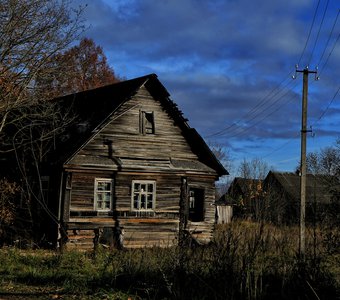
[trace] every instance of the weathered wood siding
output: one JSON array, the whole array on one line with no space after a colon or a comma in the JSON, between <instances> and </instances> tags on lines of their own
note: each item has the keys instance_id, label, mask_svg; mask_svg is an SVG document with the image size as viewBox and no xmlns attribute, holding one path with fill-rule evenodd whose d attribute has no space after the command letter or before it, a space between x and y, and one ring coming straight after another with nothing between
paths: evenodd
<instances>
[{"instance_id":1,"label":"weathered wood siding","mask_svg":"<svg viewBox=\"0 0 340 300\"><path fill-rule=\"evenodd\" d=\"M124 228L124 246L129 247L152 246L166 246L176 244L178 236L180 190L181 184L181 177L187 177L189 186L203 189L205 197L204 209L205 213L204 221L198 222L189 222L189 230L196 239L201 242L207 242L211 238L215 217L215 208L213 204L215 199L215 191L214 182L216 175L211 169L209 175L205 169L182 167L175 167L171 164L171 160L198 161L198 157L193 152L177 125L164 109L159 102L155 100L145 88L141 88L136 95L122 105L110 118L110 122L99 128L95 135L69 162L65 169L72 174L72 185L69 206L66 202L65 210L69 209L69 218L66 211L64 221L68 224L70 245L87 244L94 239L93 228L114 227L117 218L120 222L120 226ZM152 180L156 182L156 208L152 211L131 211L132 180ZM108 213L102 212L97 214L94 210L94 190L95 178L111 178L114 182L113 212ZM140 111L154 112L155 133L144 135L140 133ZM111 165L101 164L106 158L115 162ZM79 161L85 162L82 166ZM91 161L91 165L86 163Z\"/></svg>"},{"instance_id":2,"label":"weathered wood siding","mask_svg":"<svg viewBox=\"0 0 340 300\"><path fill-rule=\"evenodd\" d=\"M146 89L142 88L139 93L123 104L115 113L111 118L111 122L104 127L100 131L91 142L86 145L79 153L79 155L98 156L108 157L108 146L103 142L108 141L112 141L112 156L118 157L138 159L157 160L173 158L180 158L197 160L197 156L191 151L190 147L171 117L164 111L160 103L154 99ZM155 130L155 134L140 134L140 129L139 125L140 119L140 111L154 112Z\"/></svg>"},{"instance_id":3,"label":"weathered wood siding","mask_svg":"<svg viewBox=\"0 0 340 300\"><path fill-rule=\"evenodd\" d=\"M215 208L214 204L215 200L215 186L214 179L212 178L202 176L200 177L189 177L188 180L189 188L192 187L203 188L205 196L204 207L204 221L200 222L193 222L189 221L189 231L196 240L201 243L207 243L211 240L214 227L215 219Z\"/></svg>"},{"instance_id":4,"label":"weathered wood siding","mask_svg":"<svg viewBox=\"0 0 340 300\"><path fill-rule=\"evenodd\" d=\"M217 224L226 224L231 222L233 215L233 207L230 205L217 205L216 208L217 220Z\"/></svg>"},{"instance_id":5,"label":"weathered wood siding","mask_svg":"<svg viewBox=\"0 0 340 300\"><path fill-rule=\"evenodd\" d=\"M83 211L94 211L94 190L95 178L113 178L114 174L109 171L86 172L83 170L80 172L72 172L72 180L71 195L70 206L69 208L70 212Z\"/></svg>"}]
</instances>

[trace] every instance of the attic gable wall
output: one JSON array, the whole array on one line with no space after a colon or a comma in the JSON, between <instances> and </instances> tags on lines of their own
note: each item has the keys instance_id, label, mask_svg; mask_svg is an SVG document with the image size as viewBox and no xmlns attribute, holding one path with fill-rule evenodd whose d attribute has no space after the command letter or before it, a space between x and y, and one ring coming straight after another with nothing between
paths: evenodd
<instances>
[{"instance_id":1,"label":"attic gable wall","mask_svg":"<svg viewBox=\"0 0 340 300\"><path fill-rule=\"evenodd\" d=\"M146 88L143 85L132 98L121 105L110 118L91 141L81 149L74 159L69 163L79 162L83 162L94 157L99 158L107 165L107 158L113 159L112 169L114 165L118 168L120 163L118 158L137 160L149 160L154 161L153 165L162 168L169 168L170 160L183 160L198 161L197 155L193 153L188 143L181 132L181 129L176 125L171 117L163 108L160 102L154 99ZM154 112L155 126L155 134L148 134L144 135L140 133L140 111ZM201 171L213 173L215 172L202 164ZM197 170L201 167L194 166Z\"/></svg>"}]
</instances>

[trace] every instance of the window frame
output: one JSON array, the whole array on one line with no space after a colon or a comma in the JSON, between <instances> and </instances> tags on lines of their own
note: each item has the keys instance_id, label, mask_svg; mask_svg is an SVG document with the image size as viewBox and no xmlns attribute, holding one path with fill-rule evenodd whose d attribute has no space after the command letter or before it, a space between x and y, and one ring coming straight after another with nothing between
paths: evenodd
<instances>
[{"instance_id":1,"label":"window frame","mask_svg":"<svg viewBox=\"0 0 340 300\"><path fill-rule=\"evenodd\" d=\"M113 190L113 188L114 180L111 178L95 178L94 191L94 210L97 211L103 212L104 211L112 211ZM102 202L106 203L109 201L103 200L98 200L98 196L99 192L101 194L109 193L110 197L109 202L109 209L108 207L107 209L105 204L105 208L99 208L98 205L98 201L102 201ZM101 183L99 182L108 183L110 184L110 189L108 190L98 190L98 183Z\"/></svg>"},{"instance_id":2,"label":"window frame","mask_svg":"<svg viewBox=\"0 0 340 300\"><path fill-rule=\"evenodd\" d=\"M156 181L154 180L132 180L131 193L131 210L134 211L151 211L155 210L156 204ZM150 183L153 187L153 188L152 192L146 191L135 191L135 184L146 185L150 185ZM142 208L141 206L142 202L141 201L141 196L144 195L146 200L146 208ZM151 196L150 195L152 196L151 204L151 208L147 208L148 204L147 196ZM135 195L138 195L138 208L135 207Z\"/></svg>"},{"instance_id":3,"label":"window frame","mask_svg":"<svg viewBox=\"0 0 340 300\"><path fill-rule=\"evenodd\" d=\"M188 196L188 204L189 214L188 219L192 222L203 222L205 218L205 192L206 192L204 188L196 187L189 187Z\"/></svg>"},{"instance_id":4,"label":"window frame","mask_svg":"<svg viewBox=\"0 0 340 300\"><path fill-rule=\"evenodd\" d=\"M151 135L155 134L155 116L154 111L152 111L140 110L140 133L144 135ZM150 116L151 120L147 117L148 116Z\"/></svg>"}]
</instances>

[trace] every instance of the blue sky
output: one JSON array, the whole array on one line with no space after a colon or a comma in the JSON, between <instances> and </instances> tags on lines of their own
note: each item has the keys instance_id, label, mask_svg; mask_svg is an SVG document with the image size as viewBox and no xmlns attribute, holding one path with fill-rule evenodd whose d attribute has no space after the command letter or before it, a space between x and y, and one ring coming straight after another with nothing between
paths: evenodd
<instances>
[{"instance_id":1,"label":"blue sky","mask_svg":"<svg viewBox=\"0 0 340 300\"><path fill-rule=\"evenodd\" d=\"M196 128L208 143L218 143L228 151L233 163L235 174L239 162L244 159L261 158L274 169L280 171L293 171L298 164L300 157L300 144L302 76L299 72L293 81L296 63L301 70L308 65L311 70L319 69L320 80L315 82L313 74L309 76L308 126L312 126L313 133L308 136L307 151L315 151L323 147L333 145L339 135L340 121L340 18L339 14L340 4L338 0L257 0L72 0L73 5L87 5L83 18L89 27L84 34L103 48L110 65L118 76L128 79L152 73L156 73L175 101L188 119L190 126Z\"/></svg>"}]
</instances>

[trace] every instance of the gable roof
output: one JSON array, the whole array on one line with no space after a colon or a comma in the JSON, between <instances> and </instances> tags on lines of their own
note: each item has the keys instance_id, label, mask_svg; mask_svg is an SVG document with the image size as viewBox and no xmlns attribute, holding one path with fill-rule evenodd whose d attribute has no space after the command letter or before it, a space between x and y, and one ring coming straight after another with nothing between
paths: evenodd
<instances>
[{"instance_id":1,"label":"gable roof","mask_svg":"<svg viewBox=\"0 0 340 300\"><path fill-rule=\"evenodd\" d=\"M307 174L306 183L306 202L312 202L315 200L318 202L329 203L329 202L333 195L332 192L335 190L340 190L339 181L336 177L332 176L325 175L319 174ZM271 182L276 181L283 190L283 191L289 195L293 201L298 201L300 198L300 177L298 174L291 172L276 172L270 171L267 176L265 180L265 187L269 192L270 189L276 187Z\"/></svg>"},{"instance_id":2,"label":"gable roof","mask_svg":"<svg viewBox=\"0 0 340 300\"><path fill-rule=\"evenodd\" d=\"M98 131L108 121L110 116L124 103L137 93L139 89L143 86L148 90L153 97L161 103L164 108L181 130L183 135L193 151L198 157L200 161L216 171L219 176L228 175L227 171L219 161L196 130L188 125L187 120L174 102L170 99L170 95L155 74L148 75L116 83L106 86L73 94L58 98L54 100L60 107L62 112L75 116L62 137L58 148L63 150L65 154L62 158L63 162L72 155Z\"/></svg>"},{"instance_id":3,"label":"gable roof","mask_svg":"<svg viewBox=\"0 0 340 300\"><path fill-rule=\"evenodd\" d=\"M256 187L260 184L262 184L262 180L258 179L245 178L241 177L235 177L233 181L229 187L228 192L229 195L233 195L236 191L238 193L242 193L242 195L244 195L248 194L250 190L255 188Z\"/></svg>"}]
</instances>

